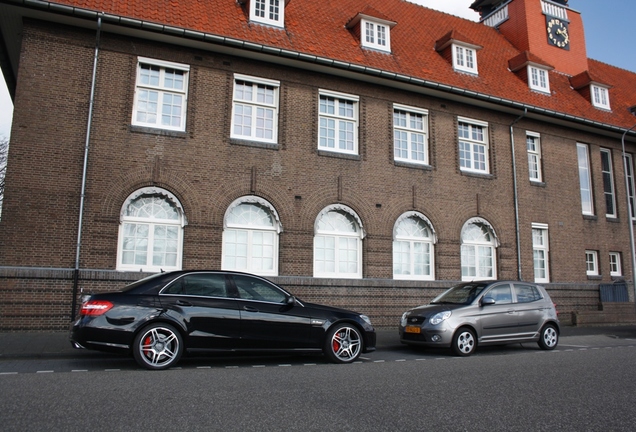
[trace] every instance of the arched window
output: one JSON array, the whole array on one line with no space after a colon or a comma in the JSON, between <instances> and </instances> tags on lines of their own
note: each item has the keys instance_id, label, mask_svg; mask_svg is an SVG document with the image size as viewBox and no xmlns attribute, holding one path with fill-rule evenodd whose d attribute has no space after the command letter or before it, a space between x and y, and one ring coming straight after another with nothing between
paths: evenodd
<instances>
[{"instance_id":1,"label":"arched window","mask_svg":"<svg viewBox=\"0 0 636 432\"><path fill-rule=\"evenodd\" d=\"M326 208L317 217L315 226L314 249L314 277L362 278L362 241L364 234L361 221L353 210L343 205L334 205Z\"/></svg>"},{"instance_id":2,"label":"arched window","mask_svg":"<svg viewBox=\"0 0 636 432\"><path fill-rule=\"evenodd\" d=\"M120 216L120 225L118 247L117 270L126 270L156 272L164 270L176 270L181 269L182 261L183 231L186 221L182 206L174 195L167 191L159 188L145 188L137 191L129 196L124 203Z\"/></svg>"},{"instance_id":3,"label":"arched window","mask_svg":"<svg viewBox=\"0 0 636 432\"><path fill-rule=\"evenodd\" d=\"M248 272L266 276L278 276L278 251L279 233L283 230L277 213L273 206L259 197L252 196L240 198L233 202L226 212L224 221L222 269Z\"/></svg>"},{"instance_id":4,"label":"arched window","mask_svg":"<svg viewBox=\"0 0 636 432\"><path fill-rule=\"evenodd\" d=\"M480 218L475 218L466 222L461 232L461 259L462 281L485 280L489 280L496 279L497 275L496 260L496 248L498 245L498 240L492 227L488 222Z\"/></svg>"},{"instance_id":5,"label":"arched window","mask_svg":"<svg viewBox=\"0 0 636 432\"><path fill-rule=\"evenodd\" d=\"M422 214L415 212L410 212L402 215L395 223L393 235L393 279L427 280L434 280L434 245L436 241L435 233L429 220Z\"/></svg>"}]
</instances>

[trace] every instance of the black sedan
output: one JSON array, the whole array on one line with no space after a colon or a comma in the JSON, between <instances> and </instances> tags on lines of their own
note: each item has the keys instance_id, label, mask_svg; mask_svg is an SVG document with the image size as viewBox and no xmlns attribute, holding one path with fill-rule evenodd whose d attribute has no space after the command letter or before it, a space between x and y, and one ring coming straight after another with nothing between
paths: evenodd
<instances>
[{"instance_id":1,"label":"black sedan","mask_svg":"<svg viewBox=\"0 0 636 432\"><path fill-rule=\"evenodd\" d=\"M338 363L350 363L355 361L361 353L375 351L376 333L367 316L347 310L303 302L270 281L256 275L224 271L176 271L153 275L136 282L119 291L92 295L83 302L78 318L71 326L71 343L76 347L133 355L138 364L149 369L165 369L176 365L183 353L209 353L225 351L277 352L282 351L304 353L323 352L330 361Z\"/></svg>"}]
</instances>

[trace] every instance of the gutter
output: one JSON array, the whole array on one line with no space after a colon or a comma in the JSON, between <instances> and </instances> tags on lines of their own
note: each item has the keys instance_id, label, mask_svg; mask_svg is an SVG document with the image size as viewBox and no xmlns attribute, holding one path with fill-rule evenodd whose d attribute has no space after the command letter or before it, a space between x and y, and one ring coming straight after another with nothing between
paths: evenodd
<instances>
[{"instance_id":1,"label":"gutter","mask_svg":"<svg viewBox=\"0 0 636 432\"><path fill-rule=\"evenodd\" d=\"M625 131L625 127L594 121L581 117L490 95L397 73L327 58L228 37L202 32L111 14L39 0L0 0L0 3L18 5L29 9L60 14L82 19L94 20L101 16L104 23L151 32L184 39L250 51L308 63L312 63L377 78L384 79L461 96L517 110L523 110L528 114L542 115L564 121L577 123L593 128L599 128L620 135ZM629 134L636 137L636 131Z\"/></svg>"},{"instance_id":2,"label":"gutter","mask_svg":"<svg viewBox=\"0 0 636 432\"><path fill-rule=\"evenodd\" d=\"M75 312L77 305L77 298L79 278L80 262L81 242L83 226L83 218L85 201L87 177L88 161L94 104L94 99L96 84L96 78L100 41L100 37L102 22L102 14L97 14L97 21L96 39L92 74L87 127L85 140L84 157L81 188L78 227L75 264L73 280L73 294L71 312L70 318L72 322L75 316Z\"/></svg>"}]
</instances>

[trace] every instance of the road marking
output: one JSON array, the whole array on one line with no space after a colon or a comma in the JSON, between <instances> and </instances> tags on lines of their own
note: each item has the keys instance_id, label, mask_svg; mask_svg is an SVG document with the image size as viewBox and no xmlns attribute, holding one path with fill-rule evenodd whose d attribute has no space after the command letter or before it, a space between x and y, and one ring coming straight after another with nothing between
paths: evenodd
<instances>
[{"instance_id":1,"label":"road marking","mask_svg":"<svg viewBox=\"0 0 636 432\"><path fill-rule=\"evenodd\" d=\"M70 372L88 372L88 370L73 370Z\"/></svg>"},{"instance_id":2,"label":"road marking","mask_svg":"<svg viewBox=\"0 0 636 432\"><path fill-rule=\"evenodd\" d=\"M0 372L0 375L16 375L19 373L17 372Z\"/></svg>"},{"instance_id":3,"label":"road marking","mask_svg":"<svg viewBox=\"0 0 636 432\"><path fill-rule=\"evenodd\" d=\"M52 373L55 371L51 370L45 370L41 371L37 371L36 373Z\"/></svg>"}]
</instances>

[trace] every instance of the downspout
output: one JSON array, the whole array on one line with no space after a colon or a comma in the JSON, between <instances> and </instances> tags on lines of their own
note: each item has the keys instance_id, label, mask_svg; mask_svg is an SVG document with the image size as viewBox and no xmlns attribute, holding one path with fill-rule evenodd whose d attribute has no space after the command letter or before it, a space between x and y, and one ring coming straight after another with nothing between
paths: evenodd
<instances>
[{"instance_id":1,"label":"downspout","mask_svg":"<svg viewBox=\"0 0 636 432\"><path fill-rule=\"evenodd\" d=\"M524 117L527 115L527 108L524 108L523 114L513 121L513 122L510 126L511 149L513 176L513 192L515 211L515 224L516 236L517 256L518 280L522 281L521 249L520 238L519 206L517 175L515 151L515 147L513 126Z\"/></svg>"},{"instance_id":2,"label":"downspout","mask_svg":"<svg viewBox=\"0 0 636 432\"><path fill-rule=\"evenodd\" d=\"M74 320L77 303L78 284L79 280L80 258L82 232L87 178L88 160L94 101L96 82L96 76L98 61L101 26L103 13L99 13L97 22L96 41L94 55L93 67L91 85L87 126L85 142L83 168L81 189L79 215L75 265L73 280L73 293L71 313L70 317L72 322Z\"/></svg>"}]
</instances>

